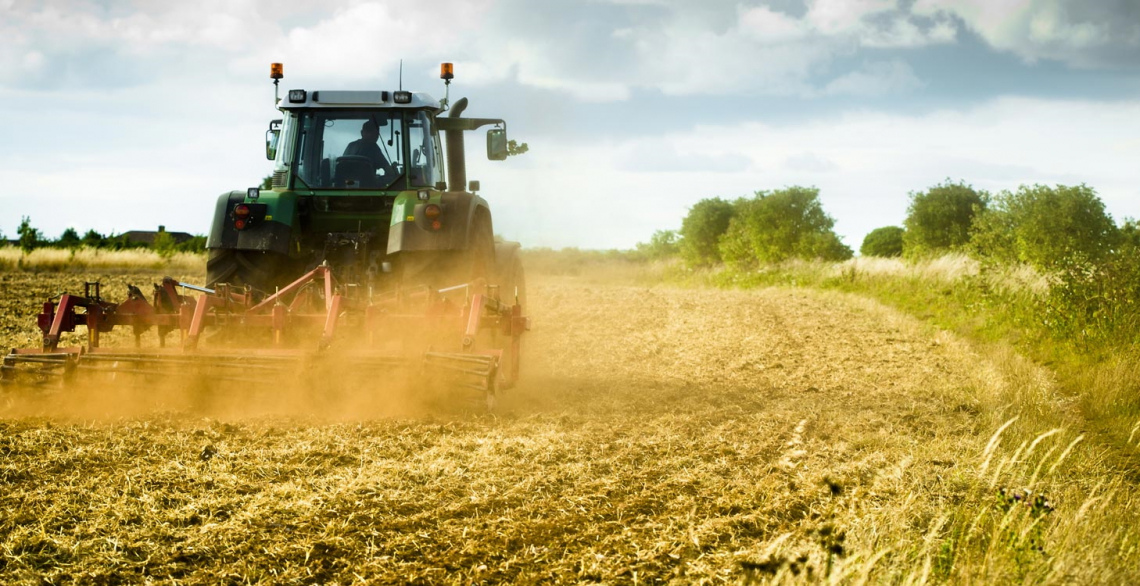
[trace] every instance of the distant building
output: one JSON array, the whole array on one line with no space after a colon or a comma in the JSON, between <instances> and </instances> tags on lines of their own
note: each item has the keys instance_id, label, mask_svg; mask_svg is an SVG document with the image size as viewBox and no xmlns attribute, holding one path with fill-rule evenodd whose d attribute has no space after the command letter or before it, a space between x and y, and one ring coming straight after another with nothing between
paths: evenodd
<instances>
[{"instance_id":1,"label":"distant building","mask_svg":"<svg viewBox=\"0 0 1140 586\"><path fill-rule=\"evenodd\" d=\"M153 245L156 236L160 233L167 233L164 225L159 225L157 231L129 231L119 235L126 238L130 241L141 244ZM175 244L180 244L193 238L193 235L183 232L169 232L168 234L172 237Z\"/></svg>"}]
</instances>

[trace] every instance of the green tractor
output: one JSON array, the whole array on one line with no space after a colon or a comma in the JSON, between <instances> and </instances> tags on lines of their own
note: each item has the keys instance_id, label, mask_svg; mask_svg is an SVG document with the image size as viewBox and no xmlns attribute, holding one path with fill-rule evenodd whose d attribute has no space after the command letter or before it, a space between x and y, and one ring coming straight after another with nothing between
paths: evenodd
<instances>
[{"instance_id":1,"label":"green tractor","mask_svg":"<svg viewBox=\"0 0 1140 586\"><path fill-rule=\"evenodd\" d=\"M225 193L218 198L208 241L207 288L221 284L243 286L263 297L318 266L332 267L341 282L377 291L424 285L436 289L481 280L495 286L504 299L512 296L521 303L526 294L518 243L495 241L490 205L480 194L478 181L467 182L463 133L489 126L486 136L487 158L500 161L527 148L508 141L505 120L461 117L468 104L465 97L450 105L423 93L404 91L353 91L292 89L276 102L282 118L272 121L266 134L266 156L275 163L269 186ZM441 75L448 90L453 74L452 64L442 64ZM270 73L276 87L283 76L281 64L273 64Z\"/></svg>"},{"instance_id":2,"label":"green tractor","mask_svg":"<svg viewBox=\"0 0 1140 586\"><path fill-rule=\"evenodd\" d=\"M44 335L42 348L14 349L2 359L0 382L44 384L86 376L135 376L139 382L169 371L168 381L185 379L184 366L193 366L193 385L236 380L234 372L257 371L261 382L277 385L273 372L294 380L335 369L338 379L352 375L365 387L380 379L380 373L408 367L424 376L444 378L485 393L488 406L493 408L498 390L512 387L519 380L522 338L531 325L524 312L525 288L518 243L495 242L490 207L466 178L463 133L486 126L487 156L496 161L526 150L508 141L504 120L461 117L468 101L438 101L425 94L402 91L308 91L294 88L276 103L283 117L270 123L266 155L276 163L269 187L227 193L218 198L208 242L207 282L205 288L167 278L155 285L151 302L139 287L129 286L127 299L115 304L102 297L99 283L85 283L84 294L64 294L45 303L37 322ZM101 344L101 335L118 327L129 329L135 340L131 350ZM88 341L84 346L60 346L64 334L85 327ZM157 347L143 343L143 334L157 331ZM283 76L279 63L270 68L275 87ZM165 338L176 331L181 343L168 348ZM450 85L451 64L444 64L441 77Z\"/></svg>"}]
</instances>

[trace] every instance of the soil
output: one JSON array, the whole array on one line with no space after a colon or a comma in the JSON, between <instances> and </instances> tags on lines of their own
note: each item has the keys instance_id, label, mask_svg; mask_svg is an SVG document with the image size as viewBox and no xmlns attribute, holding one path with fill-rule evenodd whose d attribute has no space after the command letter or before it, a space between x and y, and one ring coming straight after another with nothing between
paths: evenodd
<instances>
[{"instance_id":1,"label":"soil","mask_svg":"<svg viewBox=\"0 0 1140 586\"><path fill-rule=\"evenodd\" d=\"M266 583L724 582L786 571L818 578L832 561L922 538L938 521L943 503L962 497L995 422L978 415L978 394L988 366L958 342L872 302L848 296L793 289L734 291L635 286L562 277L531 277L529 297L533 328L526 341L525 383L503 396L494 414L464 396L429 394L398 410L309 409L323 398L319 384L305 390L317 398L283 411L152 402L145 412L110 398L96 409L74 408L76 388L29 399L0 389L0 583L105 583L177 580L182 584ZM0 346L35 345L37 299L83 281L70 275L41 276L0 273ZM107 276L114 281L147 283L149 277ZM272 391L257 400L276 404Z\"/></svg>"}]
</instances>

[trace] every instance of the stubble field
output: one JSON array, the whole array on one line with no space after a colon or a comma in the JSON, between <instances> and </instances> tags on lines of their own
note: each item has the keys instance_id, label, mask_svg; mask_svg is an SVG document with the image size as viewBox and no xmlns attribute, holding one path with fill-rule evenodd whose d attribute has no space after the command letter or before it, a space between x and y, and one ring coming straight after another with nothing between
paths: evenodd
<instances>
[{"instance_id":1,"label":"stubble field","mask_svg":"<svg viewBox=\"0 0 1140 586\"><path fill-rule=\"evenodd\" d=\"M738 291L647 286L609 277L532 276L529 296L534 327L526 343L525 383L505 396L493 415L460 396L415 390L389 405L325 396L320 383L284 398L238 385L220 392L226 399L173 400L106 389L75 389L44 395L0 389L0 582L6 583L574 583L614 584L779 582L896 583L1127 583L1140 581L1133 489L1137 475L1118 455L1096 447L1052 390L1049 373L1008 352L982 351L875 303L853 296L791 288ZM81 287L84 275L0 272L0 346L35 346L35 300ZM147 284L161 275L103 275L114 300L123 282Z\"/></svg>"}]
</instances>

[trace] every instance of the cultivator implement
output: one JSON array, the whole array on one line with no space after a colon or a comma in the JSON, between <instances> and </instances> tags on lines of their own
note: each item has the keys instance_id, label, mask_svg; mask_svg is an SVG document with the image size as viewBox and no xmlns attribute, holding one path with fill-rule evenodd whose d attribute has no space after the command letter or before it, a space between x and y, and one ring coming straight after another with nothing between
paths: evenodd
<instances>
[{"instance_id":1,"label":"cultivator implement","mask_svg":"<svg viewBox=\"0 0 1140 586\"><path fill-rule=\"evenodd\" d=\"M492 406L498 391L513 386L519 376L521 337L530 326L518 303L481 279L440 290L423 286L375 295L365 287L338 283L330 267L322 265L260 300L250 290L221 284L210 290L167 278L155 287L149 302L138 287L129 286L127 299L117 304L103 300L100 283L85 283L84 295L63 294L58 301L46 301L37 322L44 335L41 348L15 349L3 357L0 378L5 383L58 384L80 376L125 377L184 377L192 373L211 383L264 383L321 372L321 377L351 377L358 381L381 380L397 370L411 371L412 376L440 377L483 392ZM133 335L133 348L110 348L102 340L118 327ZM80 325L86 329L86 343L78 346L61 346L64 332L75 332ZM171 334L177 334L177 343L170 343ZM157 340L145 334L154 329Z\"/></svg>"}]
</instances>

